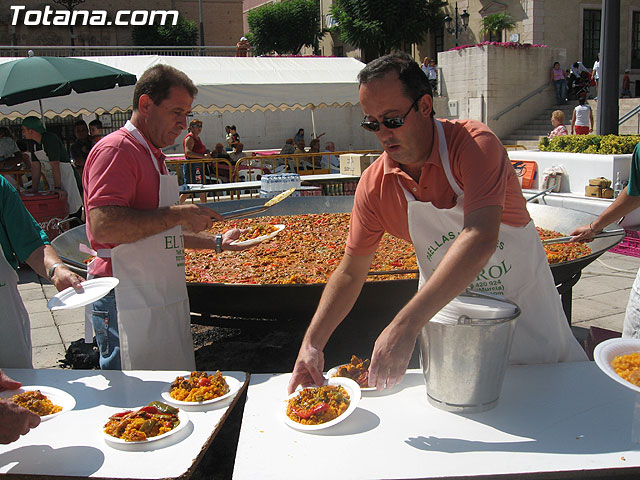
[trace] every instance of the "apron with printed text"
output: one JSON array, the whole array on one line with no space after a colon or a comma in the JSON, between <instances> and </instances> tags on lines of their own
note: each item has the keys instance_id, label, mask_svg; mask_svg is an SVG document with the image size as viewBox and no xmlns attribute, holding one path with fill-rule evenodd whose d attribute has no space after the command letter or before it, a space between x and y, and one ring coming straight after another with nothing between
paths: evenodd
<instances>
[{"instance_id":1,"label":"apron with printed text","mask_svg":"<svg viewBox=\"0 0 640 480\"><path fill-rule=\"evenodd\" d=\"M0 244L0 304L2 308L2 313L0 317L0 368L32 368L32 350L29 317L18 290L18 275L6 259Z\"/></svg>"},{"instance_id":2,"label":"apron with printed text","mask_svg":"<svg viewBox=\"0 0 640 480\"><path fill-rule=\"evenodd\" d=\"M75 176L71 163L59 162L62 190L66 192L67 196L68 213L72 214L78 211L82 205L82 200L77 185ZM40 161L42 174L46 176L50 189L53 189L55 185L53 178L53 173L50 165L50 161L44 149L34 151L36 158Z\"/></svg>"},{"instance_id":3,"label":"apron with printed text","mask_svg":"<svg viewBox=\"0 0 640 480\"><path fill-rule=\"evenodd\" d=\"M120 281L115 291L120 341L122 369L184 370L193 371L195 367L193 343L190 326L190 314L185 277L182 227L178 226L132 243L121 244L110 250L113 274ZM179 188L176 176L162 174L147 142L133 124L128 121L125 127L148 151L160 179L158 208L177 204L179 199Z\"/></svg>"},{"instance_id":4,"label":"apron with printed text","mask_svg":"<svg viewBox=\"0 0 640 480\"><path fill-rule=\"evenodd\" d=\"M511 350L510 363L519 364L551 363L561 361L580 361L587 360L586 354L573 336L563 311L543 247L534 224L531 220L525 227L514 227L501 223L496 250L470 287L475 290L500 295L517 304L521 309ZM441 123L436 121L439 143L440 159L448 181L457 196L457 203L452 209L437 209L429 202L420 202L402 186L408 202L408 217L410 234L416 253L420 274L420 287L428 280L462 230L464 222L464 195L452 174L444 131Z\"/></svg>"}]
</instances>

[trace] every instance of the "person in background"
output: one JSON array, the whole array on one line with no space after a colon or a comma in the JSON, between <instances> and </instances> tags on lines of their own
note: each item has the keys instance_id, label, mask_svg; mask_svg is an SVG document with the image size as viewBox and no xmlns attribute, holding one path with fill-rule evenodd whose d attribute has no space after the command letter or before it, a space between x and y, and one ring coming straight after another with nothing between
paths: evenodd
<instances>
[{"instance_id":1,"label":"person in background","mask_svg":"<svg viewBox=\"0 0 640 480\"><path fill-rule=\"evenodd\" d=\"M23 160L22 154L9 128L5 126L0 126L0 175L3 170L7 171L19 169ZM6 175L5 177L14 187L18 187L17 183L13 175Z\"/></svg>"},{"instance_id":2,"label":"person in background","mask_svg":"<svg viewBox=\"0 0 640 480\"><path fill-rule=\"evenodd\" d=\"M80 288L81 277L69 270L52 247L46 234L27 210L15 189L8 183L4 177L0 177L0 303L2 310L0 317L0 368L32 368L32 355L31 334L29 316L18 291L18 262L26 263L40 276L51 281L58 291L71 287Z\"/></svg>"},{"instance_id":3,"label":"person in background","mask_svg":"<svg viewBox=\"0 0 640 480\"><path fill-rule=\"evenodd\" d=\"M591 223L577 228L569 234L573 237L570 241L590 241L607 226L616 222L640 207L640 142L635 147L632 155L628 185L623 189L615 200ZM630 292L624 318L622 336L624 338L640 338L640 269L639 269Z\"/></svg>"},{"instance_id":4,"label":"person in background","mask_svg":"<svg viewBox=\"0 0 640 480\"><path fill-rule=\"evenodd\" d=\"M203 125L202 121L197 119L192 119L190 122L187 135L183 138L183 146L185 159L189 160L194 159L209 159L210 155L204 144L200 139L200 135L202 131ZM185 163L183 166L183 179L185 184L205 184L205 163Z\"/></svg>"},{"instance_id":5,"label":"person in background","mask_svg":"<svg viewBox=\"0 0 640 480\"><path fill-rule=\"evenodd\" d=\"M579 100L579 104L575 107L572 115L571 128L571 134L583 135L587 135L593 132L593 125L594 125L592 109L586 102L586 97L582 96Z\"/></svg>"},{"instance_id":6,"label":"person in background","mask_svg":"<svg viewBox=\"0 0 640 480\"><path fill-rule=\"evenodd\" d=\"M299 385L322 384L324 365L323 349L333 332L352 308L367 277L376 249L385 232L413 243L420 271L420 286L417 292L380 334L375 343L368 372L368 385L379 389L392 387L402 380L420 332L433 316L467 288L486 289L482 284L483 272L501 265L509 265L498 278L504 297L518 305L521 311L515 332L509 362L520 364L586 360L586 355L569 328L538 233L529 215L516 174L500 141L485 124L471 120L434 120L430 84L416 62L407 53L396 53L373 60L359 73L359 96L364 115L361 126L376 135L385 152L365 170L357 186L344 256L323 290L320 302L303 339L288 387L290 394Z\"/></svg>"},{"instance_id":7,"label":"person in background","mask_svg":"<svg viewBox=\"0 0 640 480\"><path fill-rule=\"evenodd\" d=\"M302 141L306 143L304 137L305 133L303 128L300 128L296 134L294 136L293 140L295 145L298 145L300 141Z\"/></svg>"},{"instance_id":8,"label":"person in background","mask_svg":"<svg viewBox=\"0 0 640 480\"><path fill-rule=\"evenodd\" d=\"M590 71L579 61L574 62L570 68L570 72L568 80L568 96L573 95L575 83L582 75L584 72L586 75L590 75Z\"/></svg>"},{"instance_id":9,"label":"person in background","mask_svg":"<svg viewBox=\"0 0 640 480\"><path fill-rule=\"evenodd\" d=\"M334 142L330 141L325 144L325 152L329 152L330 154L323 157L323 164L324 162L323 168L329 168L331 173L340 173L340 160L338 155L331 154L331 152L335 152L335 146Z\"/></svg>"},{"instance_id":10,"label":"person in background","mask_svg":"<svg viewBox=\"0 0 640 480\"><path fill-rule=\"evenodd\" d=\"M566 85L565 72L560 66L559 62L554 62L553 66L551 70L551 76L550 81L554 86L556 94L556 105L562 105L566 103Z\"/></svg>"},{"instance_id":11,"label":"person in background","mask_svg":"<svg viewBox=\"0 0 640 480\"><path fill-rule=\"evenodd\" d=\"M38 192L42 171L40 162L49 162L52 172L52 179L48 179L49 187L57 191L64 192L67 202L69 215L81 218L82 214L82 198L79 192L74 173L68 153L61 139L55 134L46 130L39 118L30 115L22 121L22 133L24 138L29 140L29 150L31 154L32 180L32 192Z\"/></svg>"},{"instance_id":12,"label":"person in background","mask_svg":"<svg viewBox=\"0 0 640 480\"><path fill-rule=\"evenodd\" d=\"M420 67L421 69L428 78L428 71L429 69L430 61L429 57L424 57L423 62Z\"/></svg>"},{"instance_id":13,"label":"person in background","mask_svg":"<svg viewBox=\"0 0 640 480\"><path fill-rule=\"evenodd\" d=\"M225 141L227 145L226 149L228 152L233 150L233 136L231 130L231 126L225 126Z\"/></svg>"},{"instance_id":14,"label":"person in background","mask_svg":"<svg viewBox=\"0 0 640 480\"><path fill-rule=\"evenodd\" d=\"M427 71L427 77L432 90L433 95L437 95L437 83L438 74L435 59L431 59Z\"/></svg>"},{"instance_id":15,"label":"person in background","mask_svg":"<svg viewBox=\"0 0 640 480\"><path fill-rule=\"evenodd\" d=\"M90 121L88 127L89 125L89 134L93 143L94 144L101 140L103 136L103 126L102 122L98 119L93 119L95 120Z\"/></svg>"},{"instance_id":16,"label":"person in background","mask_svg":"<svg viewBox=\"0 0 640 480\"><path fill-rule=\"evenodd\" d=\"M240 141L240 137L238 133L237 134L237 129L235 125L231 125L230 130L232 140L231 144L234 149L236 146Z\"/></svg>"},{"instance_id":17,"label":"person in background","mask_svg":"<svg viewBox=\"0 0 640 480\"><path fill-rule=\"evenodd\" d=\"M214 148L214 150L211 154L211 158L220 158L228 160L232 160L231 159L230 155L226 152L224 147L222 143L217 143Z\"/></svg>"},{"instance_id":18,"label":"person in background","mask_svg":"<svg viewBox=\"0 0 640 480\"><path fill-rule=\"evenodd\" d=\"M621 98L626 97L627 97L631 98L632 96L630 88L630 82L629 69L625 69L622 81L621 92Z\"/></svg>"},{"instance_id":19,"label":"person in background","mask_svg":"<svg viewBox=\"0 0 640 480\"><path fill-rule=\"evenodd\" d=\"M250 44L247 38L243 36L242 36L240 40L236 45L237 48L236 53L236 57L247 57L250 51Z\"/></svg>"},{"instance_id":20,"label":"person in background","mask_svg":"<svg viewBox=\"0 0 640 480\"><path fill-rule=\"evenodd\" d=\"M79 176L80 184L79 188L81 193L81 181L82 173L88 154L95 142L93 140L89 135L89 128L84 120L77 120L74 125L74 129L75 141L70 146L69 150L72 164Z\"/></svg>"},{"instance_id":21,"label":"person in background","mask_svg":"<svg viewBox=\"0 0 640 480\"><path fill-rule=\"evenodd\" d=\"M237 161L243 158L251 156L250 155L250 154L246 152L243 151L243 147L244 147L243 143L239 142L235 145L233 152L229 155L231 159L233 164L237 163Z\"/></svg>"},{"instance_id":22,"label":"person in background","mask_svg":"<svg viewBox=\"0 0 640 480\"><path fill-rule=\"evenodd\" d=\"M549 134L547 138L552 138L557 136L568 135L567 129L564 124L565 118L564 112L561 110L556 110L552 112L551 122L554 128Z\"/></svg>"},{"instance_id":23,"label":"person in background","mask_svg":"<svg viewBox=\"0 0 640 480\"><path fill-rule=\"evenodd\" d=\"M596 96L595 98L597 101L599 93L598 87L599 85L600 71L600 52L598 52L597 57L594 63L591 73L591 79L595 81L596 92Z\"/></svg>"},{"instance_id":24,"label":"person in background","mask_svg":"<svg viewBox=\"0 0 640 480\"><path fill-rule=\"evenodd\" d=\"M133 114L124 127L106 136L91 150L85 166L83 181L87 215L86 229L88 239L97 256L87 267L92 277L117 277L120 282L116 288L92 305L92 321L100 354L100 368L108 369L194 370L195 364L184 265L184 248L210 249L220 253L224 250L242 250L232 243L244 232L236 228L215 236L206 231L214 221L223 217L209 207L195 204L178 205L179 189L176 176L169 174L161 149L174 143L179 134L185 129L197 88L183 72L166 65L155 65L144 72L136 83L132 102Z\"/></svg>"},{"instance_id":25,"label":"person in background","mask_svg":"<svg viewBox=\"0 0 640 480\"><path fill-rule=\"evenodd\" d=\"M291 138L287 138L285 142L285 144L282 148L280 152L280 155L293 154L295 151L294 140Z\"/></svg>"},{"instance_id":26,"label":"person in background","mask_svg":"<svg viewBox=\"0 0 640 480\"><path fill-rule=\"evenodd\" d=\"M230 181L231 172L230 174L228 164L222 163L216 164L207 164L208 174L213 177L218 177L225 181ZM211 153L211 158L218 158L227 160L231 163L233 163L231 157L226 151L222 143L217 143Z\"/></svg>"},{"instance_id":27,"label":"person in background","mask_svg":"<svg viewBox=\"0 0 640 480\"><path fill-rule=\"evenodd\" d=\"M41 421L40 416L20 406L8 399L0 399L0 444L9 444L19 439L21 435L25 435L32 429L37 427ZM21 382L16 381L12 379L0 369L0 391L17 389L22 386Z\"/></svg>"},{"instance_id":28,"label":"person in background","mask_svg":"<svg viewBox=\"0 0 640 480\"><path fill-rule=\"evenodd\" d=\"M310 141L308 153L320 153L320 142L319 138L314 138ZM310 156L310 161L317 169L321 168L321 157L316 155L317 156Z\"/></svg>"}]
</instances>

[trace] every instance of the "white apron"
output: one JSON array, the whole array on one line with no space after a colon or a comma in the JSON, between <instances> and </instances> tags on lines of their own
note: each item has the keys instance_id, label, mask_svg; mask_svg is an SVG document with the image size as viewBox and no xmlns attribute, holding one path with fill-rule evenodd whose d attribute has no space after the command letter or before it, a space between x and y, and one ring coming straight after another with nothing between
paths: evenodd
<instances>
[{"instance_id":1,"label":"white apron","mask_svg":"<svg viewBox=\"0 0 640 480\"><path fill-rule=\"evenodd\" d=\"M68 213L72 214L78 211L82 205L82 199L78 189L75 176L71 163L59 162L61 179L61 188L66 192L67 196ZM50 161L43 148L34 152L41 164L41 171L46 177L50 189L53 189L55 185L53 178L53 173L50 165Z\"/></svg>"},{"instance_id":2,"label":"white apron","mask_svg":"<svg viewBox=\"0 0 640 480\"><path fill-rule=\"evenodd\" d=\"M32 368L32 349L30 331L30 323L28 314L18 291L18 275L6 259L0 244L0 304L2 308L2 314L0 318L0 368Z\"/></svg>"},{"instance_id":3,"label":"white apron","mask_svg":"<svg viewBox=\"0 0 640 480\"><path fill-rule=\"evenodd\" d=\"M122 368L126 370L195 370L195 359L190 324L190 314L185 277L182 228L178 226L133 243L121 244L111 250L112 274L121 281L115 289ZM162 175L148 144L133 124L128 121L124 128L131 132L138 142L147 148L160 179L158 208L177 204L180 198L177 177L170 175Z\"/></svg>"},{"instance_id":4,"label":"white apron","mask_svg":"<svg viewBox=\"0 0 640 480\"><path fill-rule=\"evenodd\" d=\"M561 306L560 298L556 290L546 256L534 225L531 220L525 227L517 227L501 224L497 248L470 288L481 291L501 295L517 304L522 312L518 319L510 356L510 364L551 363L561 361L587 361L587 356L572 334ZM408 203L408 218L410 235L415 248L420 272L420 287L430 277L463 228L464 220L463 206L464 198L463 192L452 175L444 130L440 122L436 120L436 128L438 133L440 158L449 183L457 196L457 203L452 209L438 209L428 202L420 202L403 187Z\"/></svg>"}]
</instances>

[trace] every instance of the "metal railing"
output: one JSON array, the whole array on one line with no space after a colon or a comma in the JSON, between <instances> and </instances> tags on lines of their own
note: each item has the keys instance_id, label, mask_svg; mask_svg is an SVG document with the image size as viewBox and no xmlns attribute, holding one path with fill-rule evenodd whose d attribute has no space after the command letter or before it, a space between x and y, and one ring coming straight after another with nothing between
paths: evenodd
<instances>
[{"instance_id":1,"label":"metal railing","mask_svg":"<svg viewBox=\"0 0 640 480\"><path fill-rule=\"evenodd\" d=\"M511 105L502 111L495 115L492 119L496 121L504 115L514 109L520 106L525 102L550 87L549 83L545 83L545 84L537 88L521 98Z\"/></svg>"},{"instance_id":2,"label":"metal railing","mask_svg":"<svg viewBox=\"0 0 640 480\"><path fill-rule=\"evenodd\" d=\"M0 57L27 57L29 50L33 50L36 56L56 56L60 57L79 56L114 56L143 55L188 56L204 56L235 57L237 50L236 46L186 46L182 47L170 46L49 46L33 45L7 46L0 46Z\"/></svg>"},{"instance_id":3,"label":"metal railing","mask_svg":"<svg viewBox=\"0 0 640 480\"><path fill-rule=\"evenodd\" d=\"M623 124L629 120L635 115L639 115L638 116L637 122L638 134L640 134L640 104L639 104L631 110L621 117L619 118L618 123L619 126Z\"/></svg>"}]
</instances>

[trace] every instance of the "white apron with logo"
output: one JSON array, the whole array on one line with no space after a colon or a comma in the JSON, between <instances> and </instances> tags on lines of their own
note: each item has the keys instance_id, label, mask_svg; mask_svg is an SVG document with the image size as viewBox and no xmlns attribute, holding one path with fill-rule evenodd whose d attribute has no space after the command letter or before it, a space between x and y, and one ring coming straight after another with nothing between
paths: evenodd
<instances>
[{"instance_id":1,"label":"white apron with logo","mask_svg":"<svg viewBox=\"0 0 640 480\"><path fill-rule=\"evenodd\" d=\"M178 226L133 243L121 244L111 250L112 274L121 281L115 289L122 366L123 370L195 370L193 343L190 326L190 314L185 277L182 227ZM138 142L146 147L160 178L159 197L159 208L177 204L179 200L179 190L176 176L162 175L148 144L133 124L128 121L124 128L131 132Z\"/></svg>"},{"instance_id":2,"label":"white apron with logo","mask_svg":"<svg viewBox=\"0 0 640 480\"><path fill-rule=\"evenodd\" d=\"M548 261L534 224L531 220L525 227L517 227L501 224L497 248L470 288L481 291L501 295L517 304L522 312L518 319L510 356L510 364L551 363L561 361L587 361L587 356L572 334L561 306L560 298L555 288ZM457 204L452 209L438 209L428 202L420 202L403 187L408 203L408 218L410 235L416 252L420 273L420 287L430 277L464 227L463 201L465 196L452 175L444 130L440 122L436 121L439 143L440 159L448 180L457 197Z\"/></svg>"},{"instance_id":3,"label":"white apron with logo","mask_svg":"<svg viewBox=\"0 0 640 480\"><path fill-rule=\"evenodd\" d=\"M2 319L0 323L0 368L32 368L32 349L30 331L30 324L28 314L18 291L18 275L6 259L0 244L0 304L2 308Z\"/></svg>"},{"instance_id":4,"label":"white apron with logo","mask_svg":"<svg viewBox=\"0 0 640 480\"><path fill-rule=\"evenodd\" d=\"M78 211L82 205L82 199L80 195L71 163L59 162L61 179L61 186L67 195L68 214L72 214ZM50 161L44 149L33 152L41 164L41 171L46 177L50 189L53 189L55 186L52 169L50 165Z\"/></svg>"}]
</instances>

